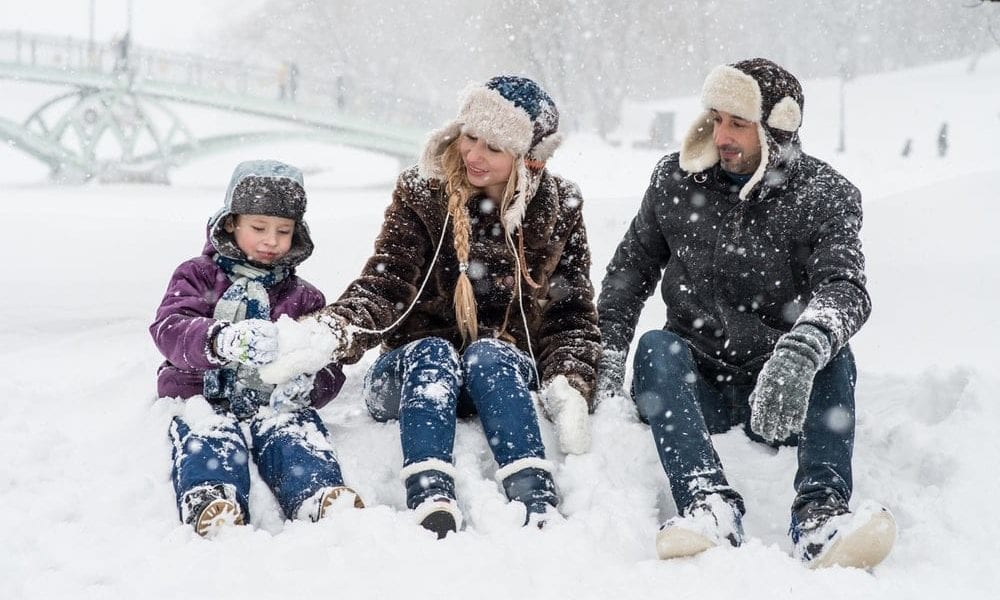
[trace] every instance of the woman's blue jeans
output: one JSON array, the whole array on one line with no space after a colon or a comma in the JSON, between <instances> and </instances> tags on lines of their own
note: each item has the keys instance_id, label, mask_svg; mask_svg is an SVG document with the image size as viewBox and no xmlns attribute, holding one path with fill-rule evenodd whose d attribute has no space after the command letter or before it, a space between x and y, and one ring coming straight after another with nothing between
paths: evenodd
<instances>
[{"instance_id":1,"label":"woman's blue jeans","mask_svg":"<svg viewBox=\"0 0 1000 600\"><path fill-rule=\"evenodd\" d=\"M641 336L635 355L632 394L641 418L650 424L659 458L668 478L676 506L680 512L699 495L718 492L742 508L742 499L726 480L721 462L712 444L710 435L725 432L739 424L752 440L766 443L749 428L749 397L754 385L735 385L717 381L716 374L700 371L685 340L670 331L652 330ZM847 504L852 492L852 459L855 424L855 399L856 368L852 352L846 346L815 377L802 433L775 445L798 445L798 468L794 480L796 495L792 511L809 502L836 495Z\"/></svg>"},{"instance_id":2,"label":"woman's blue jeans","mask_svg":"<svg viewBox=\"0 0 1000 600\"><path fill-rule=\"evenodd\" d=\"M495 339L485 339L471 343L461 356L451 343L441 338L430 337L415 341L381 355L370 368L365 381L365 399L370 414L378 421L399 420L404 466L435 459L451 464L457 417L478 414L496 462L502 467L522 458L545 458L536 412L530 394L534 384L534 371L530 357L512 345Z\"/></svg>"}]
</instances>

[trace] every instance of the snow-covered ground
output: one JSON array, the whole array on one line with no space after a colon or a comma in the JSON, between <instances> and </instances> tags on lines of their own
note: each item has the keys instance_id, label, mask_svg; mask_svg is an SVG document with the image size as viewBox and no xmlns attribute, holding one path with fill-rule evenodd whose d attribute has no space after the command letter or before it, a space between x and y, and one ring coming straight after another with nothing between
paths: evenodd
<instances>
[{"instance_id":1,"label":"snow-covered ground","mask_svg":"<svg viewBox=\"0 0 1000 600\"><path fill-rule=\"evenodd\" d=\"M524 529L492 479L495 467L478 424L462 422L456 442L459 502L467 518L467 529L440 542L411 522L398 478L401 456L396 425L374 423L359 400L361 379L373 356L350 368L342 396L321 412L332 431L347 478L371 506L314 524L283 521L275 502L256 476L251 499L253 523L205 541L177 521L171 485L167 424L182 404L154 397L155 369L161 360L146 330L175 264L200 252L205 221L221 203L230 171L239 159L275 157L306 166L310 222L318 250L299 272L334 297L358 271L369 251L399 165L380 156L310 145L259 146L190 165L176 174L174 186L55 186L44 183L45 171L9 148L0 148L0 220L8 258L0 263L0 533L0 598L527 598L880 598L991 598L1000 583L993 561L1000 538L997 512L1000 405L995 399L1000 275L996 225L1000 210L996 140L1000 138L1000 54L992 54L968 74L965 61L852 80L847 88L848 153L837 155L836 81L806 82L805 149L835 164L865 191L865 243L875 313L853 343L860 366L854 500L877 499L891 507L900 525L897 548L874 573L840 569L811 572L790 558L786 529L796 455L792 449L769 450L736 431L715 437L731 481L746 497L749 543L740 549L718 548L690 560L657 561L653 541L659 523L674 513L650 434L625 398L605 402L593 418L593 449L588 455L555 458L566 520L541 531ZM608 147L592 137L571 135L550 166L582 185L597 282L638 201L659 153ZM5 81L0 113L32 102L17 97L19 86ZM654 298L648 305L639 328L660 327L663 307ZM937 158L935 136L947 119L951 144L947 158ZM910 158L898 156L906 138L914 139Z\"/></svg>"}]
</instances>

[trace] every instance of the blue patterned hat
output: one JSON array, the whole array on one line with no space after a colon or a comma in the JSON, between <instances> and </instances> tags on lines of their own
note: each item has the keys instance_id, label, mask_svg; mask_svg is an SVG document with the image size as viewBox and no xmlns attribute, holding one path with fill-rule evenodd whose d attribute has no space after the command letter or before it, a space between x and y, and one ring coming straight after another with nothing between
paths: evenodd
<instances>
[{"instance_id":1,"label":"blue patterned hat","mask_svg":"<svg viewBox=\"0 0 1000 600\"><path fill-rule=\"evenodd\" d=\"M484 84L475 84L465 89L462 95L461 106L457 117L442 128L432 132L424 148L419 164L421 175L428 178L442 179L443 175L440 159L448 145L463 133L470 134L515 155L518 175L518 201L505 218L509 229L518 227L525 206L537 189L544 166L561 142L561 135L558 131L559 113L553 100L536 82L525 77L510 75L501 75L491 79Z\"/></svg>"}]
</instances>

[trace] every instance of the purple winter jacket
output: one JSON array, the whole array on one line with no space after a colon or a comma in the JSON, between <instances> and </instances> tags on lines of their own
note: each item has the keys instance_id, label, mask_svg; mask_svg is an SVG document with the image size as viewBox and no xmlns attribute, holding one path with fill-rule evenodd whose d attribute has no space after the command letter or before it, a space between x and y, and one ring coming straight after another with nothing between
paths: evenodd
<instances>
[{"instance_id":1,"label":"purple winter jacket","mask_svg":"<svg viewBox=\"0 0 1000 600\"><path fill-rule=\"evenodd\" d=\"M202 255L184 262L174 272L149 330L157 347L167 359L158 370L158 393L160 397L179 397L185 399L203 393L203 376L206 371L220 367L224 363L214 355L210 346L215 335L224 324L213 317L216 302L230 286L230 280L212 259L215 249L210 241L205 247ZM293 273L268 290L271 309L271 319L275 320L282 315L297 318L326 306L325 296L316 288ZM317 373L311 395L312 407L321 408L338 394L345 380L341 367L335 363L331 363Z\"/></svg>"}]
</instances>

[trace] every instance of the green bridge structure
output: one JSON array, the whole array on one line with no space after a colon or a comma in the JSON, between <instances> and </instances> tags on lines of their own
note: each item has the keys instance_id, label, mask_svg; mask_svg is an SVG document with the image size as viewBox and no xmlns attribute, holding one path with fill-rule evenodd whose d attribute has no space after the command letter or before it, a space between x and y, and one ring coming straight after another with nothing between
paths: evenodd
<instances>
[{"instance_id":1,"label":"green bridge structure","mask_svg":"<svg viewBox=\"0 0 1000 600\"><path fill-rule=\"evenodd\" d=\"M251 143L305 139L382 153L407 161L415 160L430 124L439 121L440 109L419 100L402 98L387 91L346 85L342 78L314 79L300 77L294 64L285 63L269 68L134 47L126 36L113 43L99 44L73 38L0 31L0 78L5 88L21 81L65 86L66 90L43 102L22 122L0 115L0 139L48 165L52 180L71 184L92 181L139 181L167 183L171 169L205 155L228 150ZM200 135L187 126L174 109L179 103L267 118L279 128L273 130L241 131L219 135Z\"/></svg>"}]
</instances>

